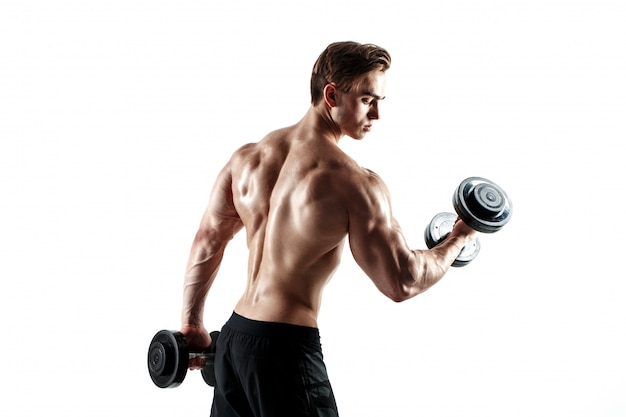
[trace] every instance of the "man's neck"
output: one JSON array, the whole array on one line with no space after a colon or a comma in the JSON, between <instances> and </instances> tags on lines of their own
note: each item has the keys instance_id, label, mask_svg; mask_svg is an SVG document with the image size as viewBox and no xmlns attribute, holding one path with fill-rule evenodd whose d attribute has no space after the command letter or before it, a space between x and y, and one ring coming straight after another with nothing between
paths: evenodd
<instances>
[{"instance_id":1,"label":"man's neck","mask_svg":"<svg viewBox=\"0 0 626 417\"><path fill-rule=\"evenodd\" d=\"M311 106L299 124L305 131L310 132L315 136L316 140L323 139L338 144L339 140L344 136L337 124L333 120L327 107L322 104L314 106Z\"/></svg>"}]
</instances>

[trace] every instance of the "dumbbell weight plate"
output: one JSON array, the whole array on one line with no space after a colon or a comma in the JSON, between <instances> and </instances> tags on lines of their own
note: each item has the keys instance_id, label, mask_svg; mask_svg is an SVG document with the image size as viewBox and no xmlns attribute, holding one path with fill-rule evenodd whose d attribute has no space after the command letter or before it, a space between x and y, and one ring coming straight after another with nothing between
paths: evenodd
<instances>
[{"instance_id":1,"label":"dumbbell weight plate","mask_svg":"<svg viewBox=\"0 0 626 417\"><path fill-rule=\"evenodd\" d=\"M429 249L434 247L443 240L452 230L457 218L457 214L446 212L437 214L426 227L424 235L426 244ZM465 245L451 266L457 267L461 267L466 265L476 258L480 250L480 241L477 239Z\"/></svg>"},{"instance_id":2,"label":"dumbbell weight plate","mask_svg":"<svg viewBox=\"0 0 626 417\"><path fill-rule=\"evenodd\" d=\"M183 381L187 371L189 360L188 346L182 333L165 330L161 330L153 338L150 345L148 353L148 368L150 376L155 385L161 388L173 388L179 386Z\"/></svg>"},{"instance_id":3,"label":"dumbbell weight plate","mask_svg":"<svg viewBox=\"0 0 626 417\"><path fill-rule=\"evenodd\" d=\"M512 211L512 204L505 191L496 184L489 180L479 177L471 177L464 180L457 188L453 196L453 206L461 219L472 228L480 232L487 233L493 233L501 229L510 219Z\"/></svg>"}]
</instances>

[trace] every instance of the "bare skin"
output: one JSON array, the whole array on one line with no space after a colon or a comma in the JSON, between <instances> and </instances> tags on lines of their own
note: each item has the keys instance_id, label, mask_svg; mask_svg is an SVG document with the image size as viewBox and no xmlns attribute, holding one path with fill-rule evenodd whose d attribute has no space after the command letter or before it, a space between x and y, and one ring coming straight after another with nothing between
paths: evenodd
<instances>
[{"instance_id":1,"label":"bare skin","mask_svg":"<svg viewBox=\"0 0 626 417\"><path fill-rule=\"evenodd\" d=\"M367 74L349 94L339 91L332 83L326 86L322 102L311 107L297 124L271 133L259 142L246 145L237 150L219 174L193 243L185 277L181 331L185 334L191 346L200 349L208 347L211 341L202 321L206 296L216 276L227 244L239 230L245 228L249 253L247 286L234 311L240 315L253 320L289 323L316 328L324 288L337 269L344 244L347 239L356 262L384 295L397 302L409 299L428 289L443 277L465 244L477 238L477 233L459 220L448 237L432 250L414 250L409 247L398 224L392 214L389 193L383 181L374 173L361 167L337 146L343 135L359 140L365 136L379 116L379 104L384 99L385 73L376 71ZM189 363L195 369L203 366L202 359L196 358Z\"/></svg>"}]
</instances>

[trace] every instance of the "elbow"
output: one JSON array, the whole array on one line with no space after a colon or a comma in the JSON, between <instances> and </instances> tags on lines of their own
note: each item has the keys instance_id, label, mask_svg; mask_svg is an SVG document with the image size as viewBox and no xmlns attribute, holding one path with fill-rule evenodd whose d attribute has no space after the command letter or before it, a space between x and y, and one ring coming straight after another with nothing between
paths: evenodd
<instances>
[{"instance_id":1,"label":"elbow","mask_svg":"<svg viewBox=\"0 0 626 417\"><path fill-rule=\"evenodd\" d=\"M379 291L386 297L396 303L399 303L408 300L411 296L411 292L409 288L403 285L399 281L393 280L379 280L373 279L373 281Z\"/></svg>"},{"instance_id":2,"label":"elbow","mask_svg":"<svg viewBox=\"0 0 626 417\"><path fill-rule=\"evenodd\" d=\"M422 268L417 268L415 269L407 269L396 278L391 286L384 292L386 296L394 302L399 303L410 299L422 293L428 289L439 280L439 276L435 277L430 276L434 274L429 274L428 271Z\"/></svg>"},{"instance_id":3,"label":"elbow","mask_svg":"<svg viewBox=\"0 0 626 417\"><path fill-rule=\"evenodd\" d=\"M408 297L405 295L388 295L388 298L395 303L400 303L405 301L411 298L412 297Z\"/></svg>"},{"instance_id":4,"label":"elbow","mask_svg":"<svg viewBox=\"0 0 626 417\"><path fill-rule=\"evenodd\" d=\"M396 303L400 303L410 299L414 297L423 291L417 287L403 284L399 284L389 291L385 292L385 295L391 300Z\"/></svg>"},{"instance_id":5,"label":"elbow","mask_svg":"<svg viewBox=\"0 0 626 417\"><path fill-rule=\"evenodd\" d=\"M410 299L422 293L427 290L433 285L444 275L440 268L436 268L424 260L424 256L418 251L412 251L410 255L406 258L406 262L399 263L389 268L383 270L379 270L377 275L371 276L380 291L388 298L396 303L400 303Z\"/></svg>"}]
</instances>

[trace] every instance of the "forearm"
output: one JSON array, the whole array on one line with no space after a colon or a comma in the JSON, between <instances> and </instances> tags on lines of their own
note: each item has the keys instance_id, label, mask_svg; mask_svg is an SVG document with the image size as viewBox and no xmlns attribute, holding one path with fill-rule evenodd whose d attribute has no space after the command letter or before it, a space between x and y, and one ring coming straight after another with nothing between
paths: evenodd
<instances>
[{"instance_id":1,"label":"forearm","mask_svg":"<svg viewBox=\"0 0 626 417\"><path fill-rule=\"evenodd\" d=\"M208 293L214 281L222 259L224 250L224 246L214 242L213 244L196 239L193 246L187 266L184 280L183 295L183 305L181 318L182 326L202 327L205 302Z\"/></svg>"},{"instance_id":2,"label":"forearm","mask_svg":"<svg viewBox=\"0 0 626 417\"><path fill-rule=\"evenodd\" d=\"M411 298L427 290L441 280L448 271L465 244L466 240L457 236L455 236L445 240L437 246L429 250L412 250L409 255L407 273L402 283L404 295L401 299L406 299Z\"/></svg>"}]
</instances>

